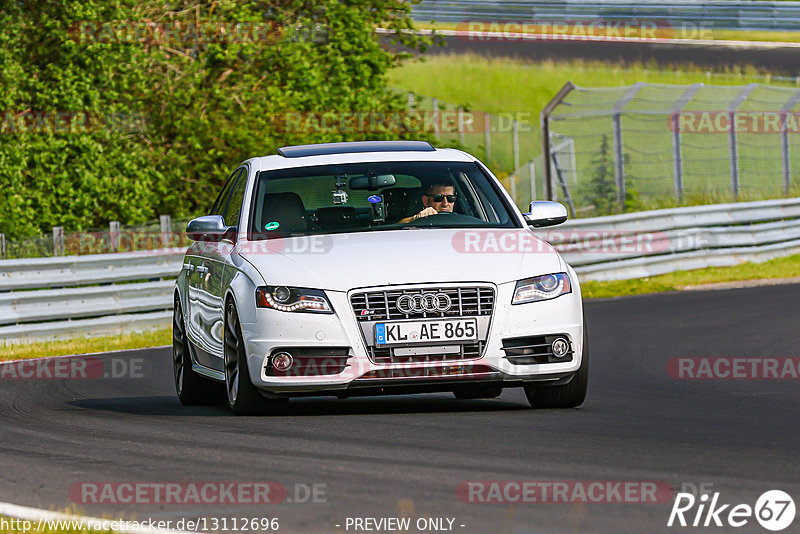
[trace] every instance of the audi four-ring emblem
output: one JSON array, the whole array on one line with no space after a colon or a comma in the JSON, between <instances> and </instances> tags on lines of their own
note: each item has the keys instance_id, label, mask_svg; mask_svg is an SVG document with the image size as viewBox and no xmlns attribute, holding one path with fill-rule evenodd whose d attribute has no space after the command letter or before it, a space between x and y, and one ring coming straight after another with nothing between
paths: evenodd
<instances>
[{"instance_id":1,"label":"audi four-ring emblem","mask_svg":"<svg viewBox=\"0 0 800 534\"><path fill-rule=\"evenodd\" d=\"M451 297L444 293L420 293L418 294L408 294L402 295L397 299L396 305L399 311L405 314L427 312L445 312L449 310L452 304Z\"/></svg>"}]
</instances>

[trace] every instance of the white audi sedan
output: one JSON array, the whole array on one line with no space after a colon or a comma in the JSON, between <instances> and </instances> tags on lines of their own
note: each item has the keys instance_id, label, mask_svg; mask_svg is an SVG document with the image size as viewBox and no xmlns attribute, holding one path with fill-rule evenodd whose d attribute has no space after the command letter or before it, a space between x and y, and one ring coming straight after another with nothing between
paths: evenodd
<instances>
[{"instance_id":1,"label":"white audi sedan","mask_svg":"<svg viewBox=\"0 0 800 534\"><path fill-rule=\"evenodd\" d=\"M420 141L375 141L284 147L277 154L245 160L229 177L208 215L190 221L186 231L192 240L175 287L173 352L176 390L182 404L213 404L224 392L234 414L263 413L284 405L290 397L329 395L340 397L452 391L460 399L498 397L504 388L522 387L532 407L576 407L584 401L588 377L588 352L578 280L574 271L547 243L536 237L534 228L564 223L567 210L556 202L532 202L530 213L522 214L488 168L472 156L456 149L439 149Z\"/></svg>"}]
</instances>

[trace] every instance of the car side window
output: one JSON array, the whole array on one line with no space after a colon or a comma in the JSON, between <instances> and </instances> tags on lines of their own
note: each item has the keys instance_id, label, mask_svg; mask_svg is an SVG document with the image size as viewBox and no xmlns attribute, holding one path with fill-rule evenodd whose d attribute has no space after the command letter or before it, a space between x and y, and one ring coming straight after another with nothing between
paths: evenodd
<instances>
[{"instance_id":1,"label":"car side window","mask_svg":"<svg viewBox=\"0 0 800 534\"><path fill-rule=\"evenodd\" d=\"M227 180L221 192L210 210L209 215L224 215L224 212L230 192L234 185L237 177L241 170L242 169L236 169Z\"/></svg>"},{"instance_id":2,"label":"car side window","mask_svg":"<svg viewBox=\"0 0 800 534\"><path fill-rule=\"evenodd\" d=\"M238 226L243 203L248 174L247 169L243 168L240 173L232 189L225 209L223 215L226 225L231 226Z\"/></svg>"}]
</instances>

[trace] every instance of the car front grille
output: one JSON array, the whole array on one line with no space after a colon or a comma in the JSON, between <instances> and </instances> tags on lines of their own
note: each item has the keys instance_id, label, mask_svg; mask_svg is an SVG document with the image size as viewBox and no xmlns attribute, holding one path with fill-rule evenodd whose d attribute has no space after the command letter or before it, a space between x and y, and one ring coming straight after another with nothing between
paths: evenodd
<instances>
[{"instance_id":1,"label":"car front grille","mask_svg":"<svg viewBox=\"0 0 800 534\"><path fill-rule=\"evenodd\" d=\"M459 287L420 286L405 289L378 291L366 291L352 294L350 299L353 310L361 328L370 358L375 363L388 364L438 362L447 362L480 358L485 348L489 322L494 309L495 292L493 288L477 286ZM376 323L384 321L445 318L452 319L461 317L477 317L479 322L485 321L485 329L477 341L457 344L458 351L415 355L395 355L393 347L376 347L373 340L373 330ZM397 308L397 299L403 295L430 294L445 293L450 299L450 307L447 311L403 313Z\"/></svg>"},{"instance_id":2,"label":"car front grille","mask_svg":"<svg viewBox=\"0 0 800 534\"><path fill-rule=\"evenodd\" d=\"M351 304L358 321L364 321L461 317L484 316L491 316L494 304L494 290L488 287L457 287L442 288L428 286L421 288L356 293L351 296ZM445 312L414 312L407 314L397 309L397 299L404 294L414 295L422 293L443 293L449 296L451 301L451 308Z\"/></svg>"}]
</instances>

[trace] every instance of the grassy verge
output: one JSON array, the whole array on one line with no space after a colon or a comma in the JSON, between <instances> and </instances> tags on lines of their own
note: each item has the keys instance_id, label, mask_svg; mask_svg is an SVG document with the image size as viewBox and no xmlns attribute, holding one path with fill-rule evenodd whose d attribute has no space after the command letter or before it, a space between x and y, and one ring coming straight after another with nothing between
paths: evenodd
<instances>
[{"instance_id":1,"label":"grassy verge","mask_svg":"<svg viewBox=\"0 0 800 534\"><path fill-rule=\"evenodd\" d=\"M681 290L684 287L725 282L796 277L800 275L800 255L794 255L759 263L743 263L739 265L730 267L714 267L689 271L682 271L646 278L606 282L586 281L581 283L582 294L584 298L603 298Z\"/></svg>"},{"instance_id":2,"label":"grassy verge","mask_svg":"<svg viewBox=\"0 0 800 534\"><path fill-rule=\"evenodd\" d=\"M688 26L684 28L677 28L661 27L649 36L660 38L690 40L698 39L704 40L749 41L772 42L800 42L800 33L788 31L725 30L697 28ZM479 31L518 33L531 34L549 34L553 33L552 27L538 27L533 24L513 24L507 27L500 23L476 23L470 27L468 23L442 22L416 22L415 27L420 30L444 30ZM585 28L578 26L573 26L562 31L565 35L563 39L567 39L566 35L582 37L586 35ZM648 38L648 33L642 36ZM638 30L638 25L633 27ZM595 29L595 34L600 35ZM638 36L634 32L632 36Z\"/></svg>"},{"instance_id":3,"label":"grassy verge","mask_svg":"<svg viewBox=\"0 0 800 534\"><path fill-rule=\"evenodd\" d=\"M91 338L82 338L26 344L4 345L0 344L0 361L27 358L103 352L159 346L173 343L171 328L166 328L147 332Z\"/></svg>"},{"instance_id":4,"label":"grassy verge","mask_svg":"<svg viewBox=\"0 0 800 534\"><path fill-rule=\"evenodd\" d=\"M582 294L585 299L602 298L682 290L682 287L725 282L796 277L800 274L800 255L795 255L759 263L745 263L735 266L683 271L647 278L607 282L585 281L581 283ZM101 352L167 345L171 343L171 328L148 332L87 339L83 338L26 345L0 345L0 361L13 359Z\"/></svg>"},{"instance_id":5,"label":"grassy verge","mask_svg":"<svg viewBox=\"0 0 800 534\"><path fill-rule=\"evenodd\" d=\"M552 61L534 62L511 58L493 58L472 54L446 54L425 57L424 61L409 61L389 73L390 83L395 87L422 95L437 97L441 101L465 106L469 109L497 113L525 111L532 113L533 129L538 132L538 113L569 79L579 86L592 87L611 87L641 82L672 84L687 84L700 83L718 85L742 85L750 83L771 83L775 85L796 86L794 82L783 80L772 80L768 74L750 66L734 71L712 72L700 67L683 65L677 70L666 70L654 63L626 65L587 61L556 62Z\"/></svg>"}]
</instances>

